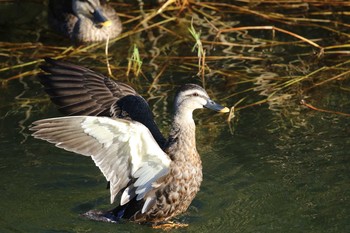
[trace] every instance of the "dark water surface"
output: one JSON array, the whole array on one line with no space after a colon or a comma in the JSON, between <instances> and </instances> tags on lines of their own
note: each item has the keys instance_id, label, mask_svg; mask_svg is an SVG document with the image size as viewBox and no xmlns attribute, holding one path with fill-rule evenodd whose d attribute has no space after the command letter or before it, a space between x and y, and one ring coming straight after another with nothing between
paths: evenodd
<instances>
[{"instance_id":1,"label":"dark water surface","mask_svg":"<svg viewBox=\"0 0 350 233\"><path fill-rule=\"evenodd\" d=\"M202 157L204 178L201 190L187 212L176 219L189 224L189 228L173 232L318 232L350 232L350 130L349 117L313 111L302 107L296 102L287 107L279 107L279 111L271 111L271 106L263 105L245 109L237 112L231 131L226 123L226 116L199 110L195 115L197 126L197 147ZM0 111L0 232L152 232L157 230L131 223L113 224L95 222L84 219L78 215L90 209L109 209L109 195L104 177L90 159L61 150L48 143L30 137L28 127L34 120L61 115L47 99L34 75L11 81L1 88ZM162 95L163 89L170 89L171 93L165 92L165 101L151 101L162 131L166 133L170 122L173 84L188 82L190 75L169 69L162 80L163 86L156 94ZM312 92L319 102L331 106L338 106L340 101L345 105L350 106L350 97L347 92L336 91L331 87ZM235 90L216 81L223 90L218 94L215 81L207 84L217 101L231 106L239 99L223 97L244 87L240 86ZM45 7L40 3L27 3L36 5L24 13L24 20L16 23L37 29L32 23L36 16L45 18ZM9 33L1 36L1 40L7 42L22 41L22 34L13 27ZM0 73L3 79L19 74L17 69ZM142 79L137 83L144 87L150 85L148 80ZM256 71L252 69L240 75L255 76ZM0 4L0 8L11 8L11 4ZM229 61L216 64L226 68ZM33 30L29 37L35 40L35 34ZM2 56L1 61L14 58ZM94 68L94 63L87 64L82 64ZM1 15L2 22L9 24Z\"/></svg>"}]
</instances>

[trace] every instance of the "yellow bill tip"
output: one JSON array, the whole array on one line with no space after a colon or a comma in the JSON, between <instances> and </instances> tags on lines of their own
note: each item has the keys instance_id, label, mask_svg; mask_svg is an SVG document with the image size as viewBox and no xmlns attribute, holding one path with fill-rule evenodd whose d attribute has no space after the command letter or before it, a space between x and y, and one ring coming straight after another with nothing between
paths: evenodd
<instances>
[{"instance_id":1,"label":"yellow bill tip","mask_svg":"<svg viewBox=\"0 0 350 233\"><path fill-rule=\"evenodd\" d=\"M223 113L231 112L229 111L231 110L227 107L225 107L218 112Z\"/></svg>"},{"instance_id":2,"label":"yellow bill tip","mask_svg":"<svg viewBox=\"0 0 350 233\"><path fill-rule=\"evenodd\" d=\"M112 21L108 20L106 21L101 23L101 26L104 27L108 27L112 25Z\"/></svg>"}]
</instances>

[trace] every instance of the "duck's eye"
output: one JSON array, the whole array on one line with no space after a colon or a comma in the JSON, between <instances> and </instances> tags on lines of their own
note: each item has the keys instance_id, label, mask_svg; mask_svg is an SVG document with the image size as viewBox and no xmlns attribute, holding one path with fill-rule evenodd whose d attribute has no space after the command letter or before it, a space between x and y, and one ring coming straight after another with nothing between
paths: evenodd
<instances>
[{"instance_id":1,"label":"duck's eye","mask_svg":"<svg viewBox=\"0 0 350 233\"><path fill-rule=\"evenodd\" d=\"M197 93L193 93L193 96L197 96L196 97L200 95Z\"/></svg>"}]
</instances>

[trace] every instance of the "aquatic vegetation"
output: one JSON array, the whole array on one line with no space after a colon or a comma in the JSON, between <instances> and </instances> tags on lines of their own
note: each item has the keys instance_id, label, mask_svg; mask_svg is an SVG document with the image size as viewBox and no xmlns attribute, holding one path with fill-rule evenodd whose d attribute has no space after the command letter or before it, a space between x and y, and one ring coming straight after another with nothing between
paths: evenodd
<instances>
[{"instance_id":1,"label":"aquatic vegetation","mask_svg":"<svg viewBox=\"0 0 350 233\"><path fill-rule=\"evenodd\" d=\"M349 101L340 101L331 105L326 98L317 98L321 94L327 96L330 90L340 92L345 96L349 94L349 63L348 58L350 54L348 14L350 10L348 1L327 2L323 1L255 1L219 2L215 1L199 2L192 0L168 0L156 5L144 1L139 4L111 2L112 7L118 8L118 15L121 19L125 30L120 36L106 43L94 43L77 47L71 46L68 40L57 42L57 37L52 37L50 30L43 27L34 32L26 23L19 24L20 34L28 35L17 40L0 42L1 82L4 89L11 80L33 76L39 72L37 67L44 57L51 57L56 59L79 60L84 63L91 64L102 72L119 79L127 78L135 85L139 85L137 77L141 75L148 83L148 94L159 101L166 100L158 93L163 86L173 82L165 77L170 76L175 79L191 78L205 86L215 95L235 106L235 111L266 103L270 109L278 113L289 114L289 107L301 109L306 106L319 106L311 109L323 109L330 113L345 112L349 107ZM41 15L31 21L45 21L45 16ZM29 1L44 8L43 1ZM301 100L309 105L300 105Z\"/></svg>"}]
</instances>

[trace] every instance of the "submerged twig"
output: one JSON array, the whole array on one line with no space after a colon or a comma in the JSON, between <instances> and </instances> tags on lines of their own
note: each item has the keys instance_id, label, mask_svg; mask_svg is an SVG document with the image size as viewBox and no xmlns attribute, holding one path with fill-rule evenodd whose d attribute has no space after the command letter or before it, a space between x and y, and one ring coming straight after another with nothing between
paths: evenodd
<instances>
[{"instance_id":1,"label":"submerged twig","mask_svg":"<svg viewBox=\"0 0 350 233\"><path fill-rule=\"evenodd\" d=\"M241 99L234 104L235 105L231 107L230 110L227 120L226 120L229 126L229 128L232 135L233 133L233 127L231 123L232 119L236 118L235 117L236 107L247 98L245 97Z\"/></svg>"},{"instance_id":2,"label":"submerged twig","mask_svg":"<svg viewBox=\"0 0 350 233\"><path fill-rule=\"evenodd\" d=\"M342 112L333 111L324 109L317 108L310 104L306 103L306 102L304 99L300 101L301 104L309 108L310 109L321 112L329 113L334 114L350 117L350 114Z\"/></svg>"},{"instance_id":3,"label":"submerged twig","mask_svg":"<svg viewBox=\"0 0 350 233\"><path fill-rule=\"evenodd\" d=\"M243 26L245 27L240 27L225 29L218 30L217 37L222 33L230 32L234 31L251 30L272 30L274 34L274 31L278 31L289 35L299 39L319 49L320 50L318 54L318 56L322 56L324 53L324 48L319 45L316 43L304 37L289 31L284 29L273 26Z\"/></svg>"},{"instance_id":4,"label":"submerged twig","mask_svg":"<svg viewBox=\"0 0 350 233\"><path fill-rule=\"evenodd\" d=\"M350 70L346 71L334 76L323 81L321 81L317 83L316 83L311 87L306 90L309 90L318 86L320 86L331 81L338 80L346 75L350 74Z\"/></svg>"}]
</instances>

